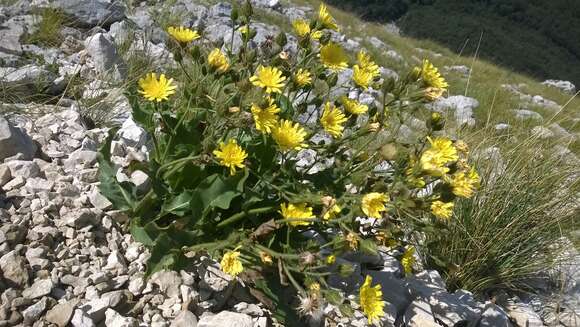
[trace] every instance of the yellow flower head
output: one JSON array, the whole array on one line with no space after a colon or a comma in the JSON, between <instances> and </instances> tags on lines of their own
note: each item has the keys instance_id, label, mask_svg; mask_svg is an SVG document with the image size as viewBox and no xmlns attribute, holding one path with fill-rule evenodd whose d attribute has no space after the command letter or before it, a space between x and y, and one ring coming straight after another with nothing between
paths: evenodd
<instances>
[{"instance_id":1,"label":"yellow flower head","mask_svg":"<svg viewBox=\"0 0 580 327\"><path fill-rule=\"evenodd\" d=\"M364 282L359 291L360 303L361 308L364 313L367 317L370 325L375 320L379 320L384 314L384 306L385 304L382 299L383 293L382 295L381 285L379 284L372 286L372 277L367 275Z\"/></svg>"},{"instance_id":2,"label":"yellow flower head","mask_svg":"<svg viewBox=\"0 0 580 327\"><path fill-rule=\"evenodd\" d=\"M426 86L443 90L447 90L448 84L445 80L441 75L436 67L428 60L424 58L422 65L421 74L421 78Z\"/></svg>"},{"instance_id":3,"label":"yellow flower head","mask_svg":"<svg viewBox=\"0 0 580 327\"><path fill-rule=\"evenodd\" d=\"M368 110L368 106L360 103L357 100L348 98L347 96L341 96L341 101L346 111L354 115L358 115L366 113Z\"/></svg>"},{"instance_id":4,"label":"yellow flower head","mask_svg":"<svg viewBox=\"0 0 580 327\"><path fill-rule=\"evenodd\" d=\"M354 251L358 248L358 240L359 242L358 236L354 233L351 232L346 235L346 241L349 248Z\"/></svg>"},{"instance_id":5,"label":"yellow flower head","mask_svg":"<svg viewBox=\"0 0 580 327\"><path fill-rule=\"evenodd\" d=\"M388 196L383 193L374 192L364 195L362 201L362 209L365 214L369 217L378 219L382 217L381 212L385 211L386 207L385 205L389 200Z\"/></svg>"},{"instance_id":6,"label":"yellow flower head","mask_svg":"<svg viewBox=\"0 0 580 327\"><path fill-rule=\"evenodd\" d=\"M320 58L324 66L329 69L336 71L342 70L348 67L348 58L345 53L343 49L336 43L330 42L320 48Z\"/></svg>"},{"instance_id":7,"label":"yellow flower head","mask_svg":"<svg viewBox=\"0 0 580 327\"><path fill-rule=\"evenodd\" d=\"M340 214L342 210L339 205L334 204L332 207L327 210L323 217L324 220L329 220L334 218L339 214Z\"/></svg>"},{"instance_id":8,"label":"yellow flower head","mask_svg":"<svg viewBox=\"0 0 580 327\"><path fill-rule=\"evenodd\" d=\"M264 251L260 251L259 253L262 264L263 263L267 265L271 265L273 262L272 256L266 252Z\"/></svg>"},{"instance_id":9,"label":"yellow flower head","mask_svg":"<svg viewBox=\"0 0 580 327\"><path fill-rule=\"evenodd\" d=\"M354 65L353 70L353 80L357 86L358 86L363 89L368 89L373 80L373 76L371 72L362 68L358 65Z\"/></svg>"},{"instance_id":10,"label":"yellow flower head","mask_svg":"<svg viewBox=\"0 0 580 327\"><path fill-rule=\"evenodd\" d=\"M434 176L440 176L448 172L449 168L444 165L458 160L458 155L457 150L454 146L452 141L446 138L439 137L434 139L428 138L431 147L423 153L420 159L420 163L423 170Z\"/></svg>"},{"instance_id":11,"label":"yellow flower head","mask_svg":"<svg viewBox=\"0 0 580 327\"><path fill-rule=\"evenodd\" d=\"M306 203L291 204L287 204L283 203L281 206L281 210L280 212L284 219L295 219L292 221L288 222L289 225L294 226L306 225L310 225L312 222L307 219L314 218L315 218L312 211L313 210L310 206L309 208ZM305 219L307 220L298 220L300 219Z\"/></svg>"},{"instance_id":12,"label":"yellow flower head","mask_svg":"<svg viewBox=\"0 0 580 327\"><path fill-rule=\"evenodd\" d=\"M274 67L267 67L259 66L256 74L249 78L253 85L254 85L265 89L266 93L281 93L283 88L285 84L286 77L282 76L282 72L278 69Z\"/></svg>"},{"instance_id":13,"label":"yellow flower head","mask_svg":"<svg viewBox=\"0 0 580 327\"><path fill-rule=\"evenodd\" d=\"M470 171L459 171L453 174L451 179L450 184L452 188L452 192L457 196L461 197L468 198L472 197L480 185L480 178L477 172L473 167Z\"/></svg>"},{"instance_id":14,"label":"yellow flower head","mask_svg":"<svg viewBox=\"0 0 580 327\"><path fill-rule=\"evenodd\" d=\"M220 49L216 48L212 50L208 56L208 61L209 65L216 69L219 73L223 73L227 71L228 70L230 66L229 61L227 57Z\"/></svg>"},{"instance_id":15,"label":"yellow flower head","mask_svg":"<svg viewBox=\"0 0 580 327\"><path fill-rule=\"evenodd\" d=\"M414 258L415 251L415 247L411 246L407 248L402 257L401 262L405 274L411 273L413 269L413 266L415 262L415 256Z\"/></svg>"},{"instance_id":16,"label":"yellow flower head","mask_svg":"<svg viewBox=\"0 0 580 327\"><path fill-rule=\"evenodd\" d=\"M329 265L333 265L336 261L336 256L334 255L329 255L326 259L326 264Z\"/></svg>"},{"instance_id":17,"label":"yellow flower head","mask_svg":"<svg viewBox=\"0 0 580 327\"><path fill-rule=\"evenodd\" d=\"M139 79L138 83L141 89L139 91L147 100L151 101L155 101L159 102L163 100L167 100L169 96L175 93L177 86L173 84L173 79L167 79L165 75L161 74L158 81L156 73L149 73L143 78Z\"/></svg>"},{"instance_id":18,"label":"yellow flower head","mask_svg":"<svg viewBox=\"0 0 580 327\"><path fill-rule=\"evenodd\" d=\"M322 2L319 8L319 12L318 17L324 27L330 29L337 31L339 30L338 26L335 21L334 19L328 11L326 5Z\"/></svg>"},{"instance_id":19,"label":"yellow flower head","mask_svg":"<svg viewBox=\"0 0 580 327\"><path fill-rule=\"evenodd\" d=\"M454 203L452 202L443 202L438 200L431 202L431 211L435 217L444 220L451 218L453 211Z\"/></svg>"},{"instance_id":20,"label":"yellow flower head","mask_svg":"<svg viewBox=\"0 0 580 327\"><path fill-rule=\"evenodd\" d=\"M200 38L200 36L196 30L192 30L188 28L184 27L176 27L170 26L167 30L168 34L172 36L175 40L182 44L190 42L199 38Z\"/></svg>"},{"instance_id":21,"label":"yellow flower head","mask_svg":"<svg viewBox=\"0 0 580 327\"><path fill-rule=\"evenodd\" d=\"M346 116L337 108L333 106L330 102L326 102L322 115L320 119L321 124L326 132L327 132L334 137L337 138L341 136L344 128L344 124L347 120Z\"/></svg>"},{"instance_id":22,"label":"yellow flower head","mask_svg":"<svg viewBox=\"0 0 580 327\"><path fill-rule=\"evenodd\" d=\"M378 65L373 61L369 54L364 51L365 50L360 50L357 54L357 59L361 69L366 71L371 74L373 80L376 77L380 76L380 69Z\"/></svg>"},{"instance_id":23,"label":"yellow flower head","mask_svg":"<svg viewBox=\"0 0 580 327\"><path fill-rule=\"evenodd\" d=\"M301 19L299 19L292 22L292 23L294 30L298 36L303 38L309 35L310 31L311 31L309 23L305 20Z\"/></svg>"},{"instance_id":24,"label":"yellow flower head","mask_svg":"<svg viewBox=\"0 0 580 327\"><path fill-rule=\"evenodd\" d=\"M299 87L303 87L307 85L311 84L312 80L311 74L308 70L300 68L295 74L293 79L294 81Z\"/></svg>"},{"instance_id":25,"label":"yellow flower head","mask_svg":"<svg viewBox=\"0 0 580 327\"><path fill-rule=\"evenodd\" d=\"M248 25L244 25L239 28L240 33L245 37L250 33L250 29Z\"/></svg>"},{"instance_id":26,"label":"yellow flower head","mask_svg":"<svg viewBox=\"0 0 580 327\"><path fill-rule=\"evenodd\" d=\"M288 120L280 120L277 125L272 128L272 137L276 142L281 151L298 150L308 147L304 141L307 134L305 130L297 123L293 123Z\"/></svg>"},{"instance_id":27,"label":"yellow flower head","mask_svg":"<svg viewBox=\"0 0 580 327\"><path fill-rule=\"evenodd\" d=\"M245 166L243 163L247 156L247 154L237 143L235 139L230 139L227 144L221 142L218 150L214 150L213 153L220 161L220 165L230 168L230 174L234 176L236 168L244 168Z\"/></svg>"},{"instance_id":28,"label":"yellow flower head","mask_svg":"<svg viewBox=\"0 0 580 327\"><path fill-rule=\"evenodd\" d=\"M237 252L238 248L234 249L236 250L226 252L223 257L220 263L222 271L232 276L236 276L243 271L243 266L241 261L239 260L240 252Z\"/></svg>"},{"instance_id":29,"label":"yellow flower head","mask_svg":"<svg viewBox=\"0 0 580 327\"><path fill-rule=\"evenodd\" d=\"M277 106L273 99L269 98L268 101L268 106L265 108L261 108L256 104L252 104L251 110L257 130L265 133L269 134L276 125L278 121L278 117L277 113L281 111Z\"/></svg>"}]
</instances>

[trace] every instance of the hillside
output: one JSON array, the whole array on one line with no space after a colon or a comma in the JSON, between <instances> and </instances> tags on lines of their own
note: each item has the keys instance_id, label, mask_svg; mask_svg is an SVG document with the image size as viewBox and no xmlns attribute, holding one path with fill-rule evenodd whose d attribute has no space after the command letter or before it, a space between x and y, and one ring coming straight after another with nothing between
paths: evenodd
<instances>
[{"instance_id":1,"label":"hillside","mask_svg":"<svg viewBox=\"0 0 580 327\"><path fill-rule=\"evenodd\" d=\"M333 4L356 11L364 20L383 21L396 20L404 33L409 36L436 41L454 51L466 55L471 55L478 51L480 57L515 71L521 72L540 79L549 79L558 78L580 83L580 42L574 34L580 29L580 6L577 2L569 0L540 1L502 0L412 0L366 1L332 0Z\"/></svg>"}]
</instances>

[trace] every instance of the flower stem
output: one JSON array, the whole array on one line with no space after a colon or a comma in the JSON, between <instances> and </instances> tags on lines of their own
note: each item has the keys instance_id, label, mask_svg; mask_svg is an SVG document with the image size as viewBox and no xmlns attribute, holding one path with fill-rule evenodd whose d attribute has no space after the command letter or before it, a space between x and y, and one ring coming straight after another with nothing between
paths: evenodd
<instances>
[{"instance_id":1,"label":"flower stem","mask_svg":"<svg viewBox=\"0 0 580 327\"><path fill-rule=\"evenodd\" d=\"M231 216L219 223L218 223L217 227L224 227L236 222L244 218L249 215L256 214L258 214L270 212L276 209L276 207L270 206L266 207L264 207L252 209L240 212L237 213Z\"/></svg>"}]
</instances>

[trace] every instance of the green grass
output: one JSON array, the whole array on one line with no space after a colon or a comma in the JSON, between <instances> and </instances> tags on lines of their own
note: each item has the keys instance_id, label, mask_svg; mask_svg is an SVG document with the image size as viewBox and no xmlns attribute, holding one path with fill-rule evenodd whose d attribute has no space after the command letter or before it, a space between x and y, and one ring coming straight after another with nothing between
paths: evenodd
<instances>
[{"instance_id":1,"label":"green grass","mask_svg":"<svg viewBox=\"0 0 580 327\"><path fill-rule=\"evenodd\" d=\"M60 45L63 40L63 38L60 32L65 23L65 15L58 9L47 8L40 10L40 20L36 25L33 32L24 36L24 43L34 44L43 47L56 47Z\"/></svg>"}]
</instances>

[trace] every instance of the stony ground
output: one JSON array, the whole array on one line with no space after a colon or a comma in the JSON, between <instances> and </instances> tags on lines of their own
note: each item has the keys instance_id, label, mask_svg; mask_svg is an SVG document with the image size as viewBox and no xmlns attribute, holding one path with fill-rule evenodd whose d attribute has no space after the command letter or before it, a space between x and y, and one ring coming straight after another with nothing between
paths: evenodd
<instances>
[{"instance_id":1,"label":"stony ground","mask_svg":"<svg viewBox=\"0 0 580 327\"><path fill-rule=\"evenodd\" d=\"M275 325L268 310L254 299L242 284L221 272L217 263L208 258L197 257L186 270L158 272L148 279L143 277L149 252L126 231L126 216L112 209L110 204L98 191L97 149L107 134L107 128L94 128L92 121L83 115L83 103L65 92L72 87L71 76L81 76L86 83L81 90L83 100L97 99L108 120L122 125L111 149L114 161L120 169L117 178L130 181L142 189L149 186L148 176L139 170L128 176L122 171L130 162L147 160L147 135L128 116L129 105L120 88L130 72L130 56L144 53L156 58L158 66L175 64L163 43L166 36L153 20L155 8L142 4L129 12L123 4L106 0L24 0L0 8L0 84L3 90L0 111L11 113L0 118L0 326L136 326L263 327ZM353 296L367 273L382 285L386 303L383 326L542 326L547 325L580 326L578 299L580 292L578 265L572 264L557 270L568 280L560 291L567 309L553 310L552 298L500 296L494 303L461 290L449 294L438 272L425 270L403 279L400 264L384 248L376 258L354 254L337 260L354 266L354 273L347 279L334 274L328 282ZM186 13L181 24L192 26L205 26L205 35L212 41L231 39L229 17L231 6L225 2L209 6L185 0L179 0L172 9ZM61 30L63 41L55 47L41 47L22 43L23 36L33 31L39 20L35 7L59 8L75 23ZM473 110L479 106L477 100L462 96L452 96L434 103L433 110L452 111L458 125L474 125ZM294 19L311 14L312 8L281 5L277 0L253 0L257 7ZM367 321L358 310L353 318L342 317L337 307L326 305L326 326L367 326ZM556 110L559 106L542 97L523 94L518 86L506 85L509 90L519 95L522 101ZM577 137L554 123L547 128L533 128L541 137L566 139ZM255 47L279 32L279 27L256 22ZM409 120L400 137L410 137L425 126L423 121ZM40 104L32 98L40 87L45 94L59 97L52 105ZM361 42L338 33L334 38L350 50L357 50ZM390 56L401 56L372 36L368 41ZM528 110L513 112L523 120L538 119L538 113ZM562 145L557 151L573 163L579 159ZM574 92L574 86L561 81L549 82L567 92ZM122 55L118 48L129 39L134 40ZM578 261L578 252L570 245L570 257ZM295 48L295 39L289 36L288 52ZM383 68L384 75L397 76L394 71ZM509 128L506 124L495 126L499 132ZM462 74L464 67L447 67ZM129 34L129 26L136 27L136 34ZM340 78L348 80L348 69ZM236 34L234 48L241 41Z\"/></svg>"}]
</instances>

